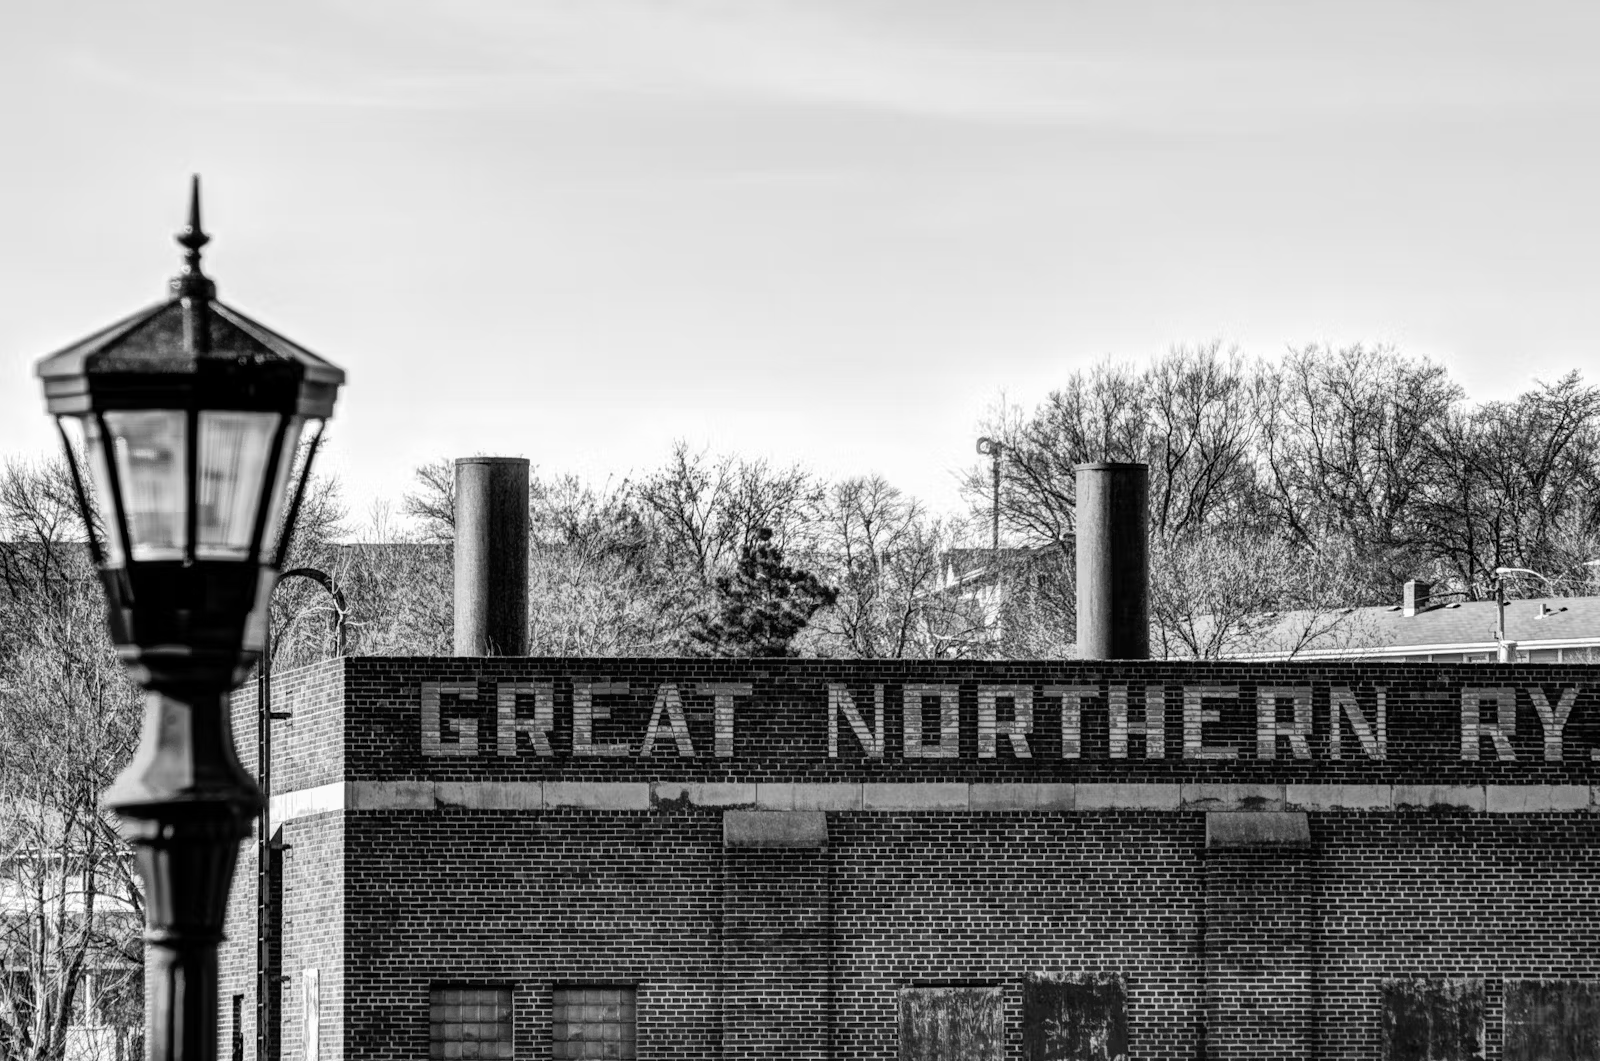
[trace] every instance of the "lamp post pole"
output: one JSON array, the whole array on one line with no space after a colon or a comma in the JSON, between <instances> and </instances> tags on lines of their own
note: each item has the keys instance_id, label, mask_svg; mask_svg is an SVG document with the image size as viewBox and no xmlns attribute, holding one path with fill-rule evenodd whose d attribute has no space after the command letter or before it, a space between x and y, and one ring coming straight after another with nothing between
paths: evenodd
<instances>
[{"instance_id":1,"label":"lamp post pole","mask_svg":"<svg viewBox=\"0 0 1600 1061\"><path fill-rule=\"evenodd\" d=\"M263 632L263 649L257 675L257 782L263 797L257 824L258 839L257 862L257 983L256 1006L256 1061L271 1061L274 1055L274 1003L277 991L271 956L274 926L272 918L273 874L272 858L273 850L271 814L272 721L291 718L291 712L271 711L272 641L270 615ZM345 621L347 609L345 596L326 572L310 567L299 567L282 573L276 585L292 577L303 577L319 584L331 595L334 605L333 623L337 656L346 655Z\"/></svg>"}]
</instances>

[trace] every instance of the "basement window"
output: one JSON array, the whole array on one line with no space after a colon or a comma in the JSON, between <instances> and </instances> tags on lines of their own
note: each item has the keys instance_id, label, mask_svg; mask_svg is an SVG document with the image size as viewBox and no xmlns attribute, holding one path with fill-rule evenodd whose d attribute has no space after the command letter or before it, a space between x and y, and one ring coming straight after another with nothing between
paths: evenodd
<instances>
[{"instance_id":1,"label":"basement window","mask_svg":"<svg viewBox=\"0 0 1600 1061\"><path fill-rule=\"evenodd\" d=\"M555 988L553 994L552 1057L558 1059L612 1059L627 1061L636 1058L636 988L632 986L598 985L568 985Z\"/></svg>"},{"instance_id":2,"label":"basement window","mask_svg":"<svg viewBox=\"0 0 1600 1061\"><path fill-rule=\"evenodd\" d=\"M429 1058L450 1061L470 1061L474 1059L504 1059L513 1057L512 989L508 986L493 986L446 984L433 986L430 992Z\"/></svg>"},{"instance_id":3,"label":"basement window","mask_svg":"<svg viewBox=\"0 0 1600 1061\"><path fill-rule=\"evenodd\" d=\"M900 1061L1002 1061L1004 1054L1004 1014L1000 987L984 985L943 985L905 988L900 994Z\"/></svg>"},{"instance_id":4,"label":"basement window","mask_svg":"<svg viewBox=\"0 0 1600 1061\"><path fill-rule=\"evenodd\" d=\"M1477 1061L1484 1056L1484 983L1477 978L1404 977L1384 981L1380 988L1382 1007L1383 1057L1389 1061Z\"/></svg>"},{"instance_id":5,"label":"basement window","mask_svg":"<svg viewBox=\"0 0 1600 1061\"><path fill-rule=\"evenodd\" d=\"M1122 980L1116 975L1089 974L1063 977L1033 976L1025 978L1023 988L1023 1061L1115 1061L1128 1055L1126 992Z\"/></svg>"},{"instance_id":6,"label":"basement window","mask_svg":"<svg viewBox=\"0 0 1600 1061\"><path fill-rule=\"evenodd\" d=\"M1504 1043L1502 1056L1507 1061L1580 1061L1600 1055L1600 983L1593 981L1507 980L1504 987Z\"/></svg>"}]
</instances>

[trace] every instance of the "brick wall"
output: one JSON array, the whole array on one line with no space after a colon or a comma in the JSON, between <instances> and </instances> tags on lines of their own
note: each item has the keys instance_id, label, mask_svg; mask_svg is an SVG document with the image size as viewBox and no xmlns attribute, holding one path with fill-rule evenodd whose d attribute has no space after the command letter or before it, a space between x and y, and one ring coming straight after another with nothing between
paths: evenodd
<instances>
[{"instance_id":1,"label":"brick wall","mask_svg":"<svg viewBox=\"0 0 1600 1061\"><path fill-rule=\"evenodd\" d=\"M898 1058L900 992L942 985L997 986L1003 999L1007 1057L1024 1058L1046 1038L1026 1033L1023 998L1030 982L1116 983L1125 1001L1129 1058L1375 1057L1381 1052L1381 984L1400 975L1483 978L1487 1057L1501 1056L1504 983L1517 979L1600 980L1600 899L1591 880L1600 827L1594 788L1600 737L1600 669L1539 666L897 663L796 661L361 659L312 667L274 680L296 718L276 729L278 790L285 838L284 1061L300 1058L300 971L319 968L323 1003L322 1059L426 1057L429 985L440 982L512 985L517 1058L549 1057L551 988L571 984L637 985L640 1058ZM253 979L253 858L246 852L231 908L223 996ZM730 842L729 815L777 814L776 841ZM236 702L242 758L253 764L253 702ZM1226 814L1247 816L1233 841L1217 841ZM1294 821L1302 840L1273 835L1274 814Z\"/></svg>"},{"instance_id":2,"label":"brick wall","mask_svg":"<svg viewBox=\"0 0 1600 1061\"><path fill-rule=\"evenodd\" d=\"M342 1029L343 863L342 814L274 821L273 830L281 844L279 893L289 899L285 909L274 909L275 936L271 954L276 980L279 1061L305 1056L301 1038L303 969L318 968L320 975L323 1058L339 1058ZM335 660L273 674L271 710L293 716L273 722L273 793L304 793L343 781L345 660ZM225 942L219 956L221 1048L226 1058L233 1033L231 997L243 994L242 1028L246 1058L256 1058L258 835L256 829L242 846L228 905ZM251 681L237 690L231 701L234 742L242 765L258 779L258 687Z\"/></svg>"},{"instance_id":3,"label":"brick wall","mask_svg":"<svg viewBox=\"0 0 1600 1061\"><path fill-rule=\"evenodd\" d=\"M953 982L1002 985L1008 998L1008 1057L1022 1057L1021 987L1025 976L1120 972L1128 982L1132 1057L1196 1057L1201 989L1199 954L1203 815L1132 812L1077 814L860 814L830 815L830 846L836 884L834 948L838 1057L885 1059L897 1057L896 993L900 987Z\"/></svg>"},{"instance_id":4,"label":"brick wall","mask_svg":"<svg viewBox=\"0 0 1600 1061\"><path fill-rule=\"evenodd\" d=\"M1489 1058L1501 1056L1503 984L1508 979L1594 980L1600 977L1600 893L1592 871L1600 844L1600 819L1592 815L1418 815L1349 814L1314 819L1316 854L1313 867L1324 1055L1332 1057L1378 1056L1379 1026L1375 983L1391 975L1473 976L1486 980L1486 1036Z\"/></svg>"},{"instance_id":5,"label":"brick wall","mask_svg":"<svg viewBox=\"0 0 1600 1061\"><path fill-rule=\"evenodd\" d=\"M518 1057L549 1057L548 998L552 983L638 984L639 1037L652 1057L715 1057L721 1017L720 955L722 835L720 815L677 811L663 813L573 812L558 814L450 811L352 814L346 828L349 908L346 921L345 1025L352 1057L392 1059L426 1057L428 986L437 980L517 984L520 999L536 999L545 1017L518 1022Z\"/></svg>"},{"instance_id":6,"label":"brick wall","mask_svg":"<svg viewBox=\"0 0 1600 1061\"><path fill-rule=\"evenodd\" d=\"M821 1061L830 1058L833 1018L831 885L830 860L825 851L816 849L730 848L724 851L721 896L722 1057L763 1061L776 1056Z\"/></svg>"},{"instance_id":7,"label":"brick wall","mask_svg":"<svg viewBox=\"0 0 1600 1061\"><path fill-rule=\"evenodd\" d=\"M1312 1058L1317 1018L1315 915L1312 872L1308 850L1209 849L1204 872L1203 926L1200 942L1205 984L1205 1038L1208 1056L1260 1061L1287 1061Z\"/></svg>"}]
</instances>

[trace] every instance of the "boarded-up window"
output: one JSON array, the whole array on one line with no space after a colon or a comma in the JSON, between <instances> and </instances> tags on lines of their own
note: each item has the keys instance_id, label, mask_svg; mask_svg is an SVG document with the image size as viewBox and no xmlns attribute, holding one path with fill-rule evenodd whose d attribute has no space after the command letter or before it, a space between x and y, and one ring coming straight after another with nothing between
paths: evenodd
<instances>
[{"instance_id":1,"label":"boarded-up window","mask_svg":"<svg viewBox=\"0 0 1600 1061\"><path fill-rule=\"evenodd\" d=\"M1600 1061L1600 982L1508 980L1504 989L1504 1061Z\"/></svg>"},{"instance_id":2,"label":"boarded-up window","mask_svg":"<svg viewBox=\"0 0 1600 1061\"><path fill-rule=\"evenodd\" d=\"M513 1056L512 1023L512 991L510 987L451 985L437 985L430 992L430 1058L445 1061L509 1058Z\"/></svg>"},{"instance_id":3,"label":"boarded-up window","mask_svg":"<svg viewBox=\"0 0 1600 1061\"><path fill-rule=\"evenodd\" d=\"M628 1061L636 1057L636 989L631 986L572 985L556 988L553 994L553 1057L557 1059L613 1059Z\"/></svg>"},{"instance_id":4,"label":"boarded-up window","mask_svg":"<svg viewBox=\"0 0 1600 1061\"><path fill-rule=\"evenodd\" d=\"M1387 980L1381 984L1383 1041L1383 1058L1387 1061L1480 1061L1484 1054L1484 989L1482 980L1469 978L1406 977Z\"/></svg>"},{"instance_id":5,"label":"boarded-up window","mask_svg":"<svg viewBox=\"0 0 1600 1061\"><path fill-rule=\"evenodd\" d=\"M1001 990L996 986L929 986L904 989L900 997L900 1061L1002 1061L1004 1049L1004 1017Z\"/></svg>"},{"instance_id":6,"label":"boarded-up window","mask_svg":"<svg viewBox=\"0 0 1600 1061\"><path fill-rule=\"evenodd\" d=\"M1029 978L1024 985L1023 1018L1023 1056L1026 1061L1117 1061L1127 1055L1127 1028L1125 990L1120 978L1109 976L1088 976L1065 979Z\"/></svg>"}]
</instances>

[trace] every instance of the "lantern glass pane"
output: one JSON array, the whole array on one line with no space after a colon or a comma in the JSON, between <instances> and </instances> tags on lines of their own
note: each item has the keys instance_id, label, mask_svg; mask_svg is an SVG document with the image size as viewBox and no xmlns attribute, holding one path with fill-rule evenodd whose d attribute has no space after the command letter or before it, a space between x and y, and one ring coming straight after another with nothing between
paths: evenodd
<instances>
[{"instance_id":1,"label":"lantern glass pane","mask_svg":"<svg viewBox=\"0 0 1600 1061\"><path fill-rule=\"evenodd\" d=\"M110 566L119 566L124 563L121 534L118 528L118 517L110 485L110 477L107 469L105 444L96 418L92 414L84 417L64 416L59 419L67 427L69 439L76 449L68 458L77 462L80 454L84 459L79 465L81 471L87 464L87 480L84 488L90 492L97 511L99 531L98 536L105 553L105 563Z\"/></svg>"},{"instance_id":2,"label":"lantern glass pane","mask_svg":"<svg viewBox=\"0 0 1600 1061\"><path fill-rule=\"evenodd\" d=\"M196 506L196 556L207 558L242 559L248 555L259 506L267 486L265 480L268 457L279 417L275 412L201 411L198 415Z\"/></svg>"},{"instance_id":3,"label":"lantern glass pane","mask_svg":"<svg viewBox=\"0 0 1600 1061\"><path fill-rule=\"evenodd\" d=\"M277 545L284 515L285 494L296 462L298 443L305 423L304 418L297 416L290 418L283 440L281 455L275 479L268 499L267 520L263 540L261 555L265 562L270 563Z\"/></svg>"},{"instance_id":4,"label":"lantern glass pane","mask_svg":"<svg viewBox=\"0 0 1600 1061\"><path fill-rule=\"evenodd\" d=\"M107 411L104 417L125 506L133 561L179 559L183 556L186 511L185 460L186 411L180 410Z\"/></svg>"}]
</instances>

